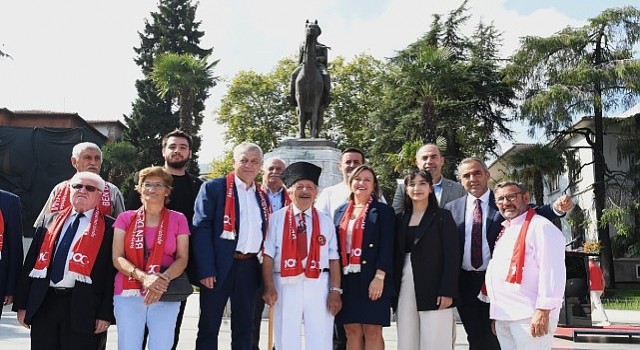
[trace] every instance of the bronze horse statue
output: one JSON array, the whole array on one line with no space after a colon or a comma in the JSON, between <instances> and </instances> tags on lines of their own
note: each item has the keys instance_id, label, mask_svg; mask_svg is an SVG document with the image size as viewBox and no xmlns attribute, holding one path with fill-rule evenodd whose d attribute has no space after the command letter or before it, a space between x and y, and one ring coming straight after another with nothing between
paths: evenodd
<instances>
[{"instance_id":1,"label":"bronze horse statue","mask_svg":"<svg viewBox=\"0 0 640 350\"><path fill-rule=\"evenodd\" d=\"M305 26L306 36L301 68L295 80L295 100L297 104L296 112L299 120L300 131L299 138L306 138L305 130L307 122L310 122L310 137L319 139L320 129L322 122L324 107L322 103L323 99L324 87L323 79L316 63L316 49L317 39L321 32L316 20L312 23L307 20Z\"/></svg>"}]
</instances>

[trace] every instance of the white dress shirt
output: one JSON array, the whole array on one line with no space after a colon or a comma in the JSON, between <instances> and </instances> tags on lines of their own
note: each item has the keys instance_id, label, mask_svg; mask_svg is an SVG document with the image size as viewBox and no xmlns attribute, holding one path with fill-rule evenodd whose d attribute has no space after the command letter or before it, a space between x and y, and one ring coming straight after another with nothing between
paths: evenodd
<instances>
[{"instance_id":1,"label":"white dress shirt","mask_svg":"<svg viewBox=\"0 0 640 350\"><path fill-rule=\"evenodd\" d=\"M249 187L235 175L235 183L238 197L239 217L239 226L237 229L237 245L236 250L242 253L258 253L260 249L263 240L262 225L262 220L260 204L256 197L256 187L255 182Z\"/></svg>"},{"instance_id":2,"label":"white dress shirt","mask_svg":"<svg viewBox=\"0 0 640 350\"><path fill-rule=\"evenodd\" d=\"M550 318L558 319L564 295L566 276L564 257L565 238L558 228L542 216L534 215L530 223L526 238L525 257L522 280L520 285L506 282L514 247L526 216L526 212L509 222L505 221L502 226L507 226L502 236L496 243L492 258L487 269L485 281L490 302L490 318L502 321L513 321L525 319L532 317L536 308L550 310Z\"/></svg>"},{"instance_id":3,"label":"white dress shirt","mask_svg":"<svg viewBox=\"0 0 640 350\"><path fill-rule=\"evenodd\" d=\"M486 270L488 263L491 258L491 253L486 236L487 226L487 216L489 208L489 202L490 192L488 189L479 199L481 200L482 220L482 250L483 262L481 266L477 269L474 268L471 263L471 235L473 223L473 213L475 206L475 200L478 199L469 193L466 198L465 221L465 238L462 263L462 269L469 271L482 271Z\"/></svg>"}]
</instances>

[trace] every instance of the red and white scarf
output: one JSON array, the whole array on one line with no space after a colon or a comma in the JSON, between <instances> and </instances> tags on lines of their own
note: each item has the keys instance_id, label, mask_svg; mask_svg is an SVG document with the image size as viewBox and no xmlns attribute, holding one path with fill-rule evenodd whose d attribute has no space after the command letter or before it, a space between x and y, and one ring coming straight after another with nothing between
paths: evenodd
<instances>
[{"instance_id":1,"label":"red and white scarf","mask_svg":"<svg viewBox=\"0 0 640 350\"><path fill-rule=\"evenodd\" d=\"M50 212L53 213L64 209L70 206L70 194L69 181L65 181L55 195L50 206ZM112 215L111 209L111 205L110 190L108 185L105 181L105 185L100 200L98 207L101 212L105 215Z\"/></svg>"},{"instance_id":2,"label":"red and white scarf","mask_svg":"<svg viewBox=\"0 0 640 350\"><path fill-rule=\"evenodd\" d=\"M355 208L355 204L354 200L350 200L346 211L339 224L339 235L341 255L341 260L343 268L343 274L353 273L357 273L361 271L361 259L363 239L367 214L374 197L370 197L363 209L355 220L352 233L350 250L348 256L346 251L347 243L346 238L350 219Z\"/></svg>"},{"instance_id":3,"label":"red and white scarf","mask_svg":"<svg viewBox=\"0 0 640 350\"><path fill-rule=\"evenodd\" d=\"M93 283L90 276L103 239L105 230L105 224L104 217L96 207L93 212L89 224L83 233L81 237L72 248L72 254L69 263L69 273L75 280L89 284ZM73 207L69 206L61 211L47 229L36 261L34 267L29 276L35 278L46 278L49 265L53 259L54 251L54 247L65 221L71 213Z\"/></svg>"},{"instance_id":4,"label":"red and white scarf","mask_svg":"<svg viewBox=\"0 0 640 350\"><path fill-rule=\"evenodd\" d=\"M237 235L236 220L237 216L235 203L234 188L235 176L234 172L230 172L226 177L226 184L225 205L224 212L223 231L221 235L221 239L231 240L235 240ZM256 193L258 194L260 201L260 205L263 215L264 224L263 225L263 239L265 236L268 225L268 219L271 213L271 208L266 198L266 194L258 187L256 185Z\"/></svg>"},{"instance_id":5,"label":"red and white scarf","mask_svg":"<svg viewBox=\"0 0 640 350\"><path fill-rule=\"evenodd\" d=\"M0 212L0 261L2 258L2 252L4 241L4 234L5 228L3 216L1 209Z\"/></svg>"},{"instance_id":6,"label":"red and white scarf","mask_svg":"<svg viewBox=\"0 0 640 350\"><path fill-rule=\"evenodd\" d=\"M125 234L125 258L138 268L149 274L159 273L166 242L166 234L169 222L169 211L164 207L161 213L161 218L157 230L155 238L155 242L149 256L145 261L145 243L144 235L146 227L145 214L144 207L140 207L136 212L129 225ZM143 283L129 276L124 278L122 296L138 296L142 295L143 289Z\"/></svg>"},{"instance_id":7,"label":"red and white scarf","mask_svg":"<svg viewBox=\"0 0 640 350\"><path fill-rule=\"evenodd\" d=\"M529 225L533 217L536 213L534 209L528 208L525 219L513 248L512 256L508 270L508 274L505 279L506 282L517 285L520 285L522 281L525 256L526 242L526 238ZM490 301L486 288L486 284L483 283L478 298L482 301L489 303Z\"/></svg>"},{"instance_id":8,"label":"red and white scarf","mask_svg":"<svg viewBox=\"0 0 640 350\"><path fill-rule=\"evenodd\" d=\"M299 256L297 246L297 229L295 217L293 210L293 204L290 204L286 209L284 226L283 230L282 251L281 262L280 262L282 282L289 281L293 281L292 277L297 277L303 273L308 278L318 278L321 272L320 261L320 248L321 242L324 238L320 231L320 221L316 208L312 206L312 225L311 242L305 268L303 270L302 261L303 259Z\"/></svg>"}]
</instances>

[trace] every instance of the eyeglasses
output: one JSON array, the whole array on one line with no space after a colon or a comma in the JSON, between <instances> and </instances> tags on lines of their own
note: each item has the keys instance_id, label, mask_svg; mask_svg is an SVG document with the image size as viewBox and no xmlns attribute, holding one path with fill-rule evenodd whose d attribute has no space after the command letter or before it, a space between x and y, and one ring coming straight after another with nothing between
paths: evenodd
<instances>
[{"instance_id":1,"label":"eyeglasses","mask_svg":"<svg viewBox=\"0 0 640 350\"><path fill-rule=\"evenodd\" d=\"M306 186L300 185L294 187L295 191L311 191L315 190L315 186L310 185Z\"/></svg>"},{"instance_id":2,"label":"eyeglasses","mask_svg":"<svg viewBox=\"0 0 640 350\"><path fill-rule=\"evenodd\" d=\"M83 187L85 188L87 192L94 192L99 189L95 186L91 185L87 185L78 183L79 184L72 184L71 187L72 188L76 190L79 190L83 188Z\"/></svg>"},{"instance_id":3,"label":"eyeglasses","mask_svg":"<svg viewBox=\"0 0 640 350\"><path fill-rule=\"evenodd\" d=\"M157 189L169 187L165 184L161 183L156 183L144 182L143 184L142 182L142 187L147 190L154 189L158 190Z\"/></svg>"},{"instance_id":4,"label":"eyeglasses","mask_svg":"<svg viewBox=\"0 0 640 350\"><path fill-rule=\"evenodd\" d=\"M498 197L495 198L495 202L498 204L501 203L506 200L507 202L511 202L514 201L521 192L517 192L513 193Z\"/></svg>"}]
</instances>

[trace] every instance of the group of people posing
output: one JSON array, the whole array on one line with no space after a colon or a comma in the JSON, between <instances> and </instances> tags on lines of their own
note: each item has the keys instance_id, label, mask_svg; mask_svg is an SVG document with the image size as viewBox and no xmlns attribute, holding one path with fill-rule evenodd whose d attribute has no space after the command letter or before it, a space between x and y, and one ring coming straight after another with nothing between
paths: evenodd
<instances>
[{"instance_id":1,"label":"group of people posing","mask_svg":"<svg viewBox=\"0 0 640 350\"><path fill-rule=\"evenodd\" d=\"M465 158L458 166L459 183L442 177L443 158L437 145L426 144L416 152L416 169L409 171L398 188L390 207L382 195L374 168L366 164L363 151L353 148L343 150L339 163L344 181L320 191L318 184L322 169L306 161L287 164L280 158L263 159L261 147L245 141L233 149L233 171L223 177L204 182L185 171L191 155L191 137L178 129L162 138L164 165L142 169L136 176L135 192L125 202L118 188L99 177L102 156L99 147L88 142L75 145L71 160L78 173L55 187L35 225L36 230L22 267L22 247L16 248L20 238L15 196L0 191L0 290L6 304L11 303L20 323L30 329L32 349L105 349L107 329L117 323L118 349L176 349L185 302L162 300L172 281L185 273L199 289L200 313L195 349L216 349L226 304L231 303L231 349L258 349L260 322L265 303L274 309L275 348L279 350L301 350L304 326L304 349L385 349L382 328L390 325L392 308L397 314L398 350L452 349L455 341L454 306L458 309L471 349L550 349L564 293L564 236L548 219L560 218L574 206L566 195L553 204L530 209L528 191L518 182L502 182L493 191L488 188L490 174L485 163L479 158ZM263 169L262 185L254 180Z\"/></svg>"}]
</instances>

